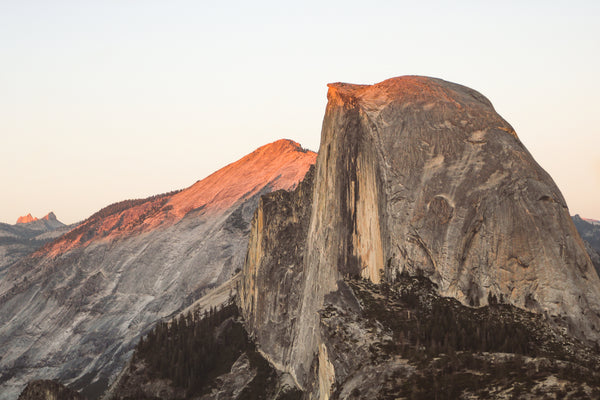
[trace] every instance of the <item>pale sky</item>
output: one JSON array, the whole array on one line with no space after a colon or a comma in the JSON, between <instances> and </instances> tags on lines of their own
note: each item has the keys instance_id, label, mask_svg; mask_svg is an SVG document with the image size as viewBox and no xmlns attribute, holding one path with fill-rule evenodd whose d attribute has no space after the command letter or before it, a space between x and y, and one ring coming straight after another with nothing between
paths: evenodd
<instances>
[{"instance_id":1,"label":"pale sky","mask_svg":"<svg viewBox=\"0 0 600 400\"><path fill-rule=\"evenodd\" d=\"M0 0L0 222L14 223L20 214L40 217L53 210L61 221L71 223L85 218L106 205L125 199L145 197L190 185L262 145L281 138L290 138L313 150L318 150L328 82L375 83L398 75L429 75L465 85L483 93L514 129L538 162L551 174L567 200L571 214L600 219L600 22L600 1L455 1L449 2L357 1L228 1L55 1Z\"/></svg>"}]
</instances>

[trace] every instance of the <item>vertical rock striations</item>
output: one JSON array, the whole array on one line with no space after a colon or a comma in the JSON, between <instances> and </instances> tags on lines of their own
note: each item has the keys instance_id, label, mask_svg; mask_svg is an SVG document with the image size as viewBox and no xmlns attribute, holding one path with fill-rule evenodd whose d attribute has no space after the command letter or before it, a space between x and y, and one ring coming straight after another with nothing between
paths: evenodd
<instances>
[{"instance_id":1,"label":"vertical rock striations","mask_svg":"<svg viewBox=\"0 0 600 400\"><path fill-rule=\"evenodd\" d=\"M600 282L570 217L565 200L548 174L538 165L520 141L512 127L497 114L489 101L481 94L463 86L432 78L410 76L395 78L373 85L330 84L320 147L312 184L309 178L294 194L276 193L262 199L253 221L249 250L240 289L239 302L251 333L264 353L277 367L292 374L300 388L327 399L333 373L326 346L319 336L319 312L327 295L335 291L338 300L352 308L353 296L341 279L347 275L364 277L375 283L394 280L402 272L424 275L436 284L441 295L454 297L467 306L485 305L490 292L521 308L542 313L566 323L573 335L597 341L600 337Z\"/></svg>"},{"instance_id":2,"label":"vertical rock striations","mask_svg":"<svg viewBox=\"0 0 600 400\"><path fill-rule=\"evenodd\" d=\"M293 192L281 190L262 196L252 221L248 251L238 291L239 304L246 321L248 330L254 335L256 340L265 350L265 355L271 363L281 370L288 371L287 363L290 358L292 342L296 336L297 320L305 283L304 274L304 258L312 198L314 166L307 173L305 178Z\"/></svg>"}]
</instances>

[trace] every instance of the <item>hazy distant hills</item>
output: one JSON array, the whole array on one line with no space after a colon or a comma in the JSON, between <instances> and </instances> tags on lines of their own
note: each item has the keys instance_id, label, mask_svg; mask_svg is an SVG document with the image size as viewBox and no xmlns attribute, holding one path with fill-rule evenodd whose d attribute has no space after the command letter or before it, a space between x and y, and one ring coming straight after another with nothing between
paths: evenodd
<instances>
[{"instance_id":1,"label":"hazy distant hills","mask_svg":"<svg viewBox=\"0 0 600 400\"><path fill-rule=\"evenodd\" d=\"M262 147L184 190L137 200L127 200L102 209L66 234L47 244L33 254L8 268L0 284L0 399L16 398L27 382L37 379L58 379L92 398L102 392L108 383L125 364L139 338L158 320L168 316L197 300L206 290L227 280L242 266L248 241L249 223L261 195L274 190L294 188L314 162L317 155L288 140L281 140Z\"/></svg>"},{"instance_id":2,"label":"hazy distant hills","mask_svg":"<svg viewBox=\"0 0 600 400\"><path fill-rule=\"evenodd\" d=\"M575 225L586 246L586 249L599 275L600 275L600 222L598 221L582 218L578 215L572 216L572 218Z\"/></svg>"},{"instance_id":3,"label":"hazy distant hills","mask_svg":"<svg viewBox=\"0 0 600 400\"><path fill-rule=\"evenodd\" d=\"M3 223L0 223L0 275L1 277L5 268L38 249L47 243L69 231L75 225L67 226L58 220L52 211L44 217L40 219L33 217L29 214L23 217L19 217L16 224L12 225Z\"/></svg>"}]
</instances>

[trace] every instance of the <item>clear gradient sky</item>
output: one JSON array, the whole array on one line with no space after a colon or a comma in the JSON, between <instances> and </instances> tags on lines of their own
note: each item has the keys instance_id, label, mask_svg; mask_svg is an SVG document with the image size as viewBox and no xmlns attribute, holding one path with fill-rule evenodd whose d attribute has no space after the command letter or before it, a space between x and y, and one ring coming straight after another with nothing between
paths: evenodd
<instances>
[{"instance_id":1,"label":"clear gradient sky","mask_svg":"<svg viewBox=\"0 0 600 400\"><path fill-rule=\"evenodd\" d=\"M40 217L53 210L63 222L73 223L116 201L143 197L185 187L262 145L280 138L290 138L313 150L318 150L328 82L375 83L391 77L412 74L432 76L466 85L483 93L514 129L538 162L550 173L565 196L571 212L600 220L600 1L455 1L449 2L359 1L145 1L112 0L92 1L0 0L0 222L14 223L19 215L30 213Z\"/></svg>"}]
</instances>

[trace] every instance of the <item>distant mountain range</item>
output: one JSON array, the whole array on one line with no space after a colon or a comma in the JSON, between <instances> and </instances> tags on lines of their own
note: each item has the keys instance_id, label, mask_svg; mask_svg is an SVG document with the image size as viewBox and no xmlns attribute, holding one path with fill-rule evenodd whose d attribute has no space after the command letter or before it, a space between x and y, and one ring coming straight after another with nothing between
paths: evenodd
<instances>
[{"instance_id":1,"label":"distant mountain range","mask_svg":"<svg viewBox=\"0 0 600 400\"><path fill-rule=\"evenodd\" d=\"M37 250L45 244L64 234L76 225L68 226L59 221L54 213L52 212L40 219L33 217L29 214L25 216L19 217L15 225L0 223L0 278L4 273L5 269L24 257Z\"/></svg>"},{"instance_id":2,"label":"distant mountain range","mask_svg":"<svg viewBox=\"0 0 600 400\"><path fill-rule=\"evenodd\" d=\"M600 220L593 219L587 218L583 218L581 219L589 223L596 225L600 225Z\"/></svg>"},{"instance_id":3,"label":"distant mountain range","mask_svg":"<svg viewBox=\"0 0 600 400\"><path fill-rule=\"evenodd\" d=\"M572 218L576 228L584 242L587 251L591 259L598 274L600 275L600 221L583 218L578 215L572 216Z\"/></svg>"}]
</instances>

